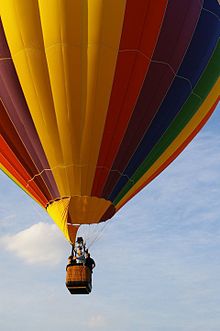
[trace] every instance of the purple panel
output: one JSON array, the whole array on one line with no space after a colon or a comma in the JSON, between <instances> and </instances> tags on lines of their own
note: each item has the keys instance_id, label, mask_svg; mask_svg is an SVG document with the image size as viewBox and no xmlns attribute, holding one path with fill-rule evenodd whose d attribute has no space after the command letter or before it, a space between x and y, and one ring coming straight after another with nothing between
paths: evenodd
<instances>
[{"instance_id":1,"label":"purple panel","mask_svg":"<svg viewBox=\"0 0 220 331\"><path fill-rule=\"evenodd\" d=\"M188 0L182 1L170 0L168 5L158 41L151 63L149 70L144 82L141 92L124 137L115 160L112 166L112 170L107 181L101 196L105 198L108 198L121 176L129 161L136 150L139 143L150 125L170 87L181 64L191 40L200 15L202 6L200 0Z\"/></svg>"},{"instance_id":2,"label":"purple panel","mask_svg":"<svg viewBox=\"0 0 220 331\"><path fill-rule=\"evenodd\" d=\"M0 59L5 58L11 58L11 56L7 43L4 32L1 20L1 17L0 20Z\"/></svg>"},{"instance_id":3,"label":"purple panel","mask_svg":"<svg viewBox=\"0 0 220 331\"><path fill-rule=\"evenodd\" d=\"M1 21L0 22L0 58L5 60L0 60L0 96L5 107L8 115L30 156L36 166L38 172L40 172L44 169L50 168L44 152L30 114L17 76L11 57L5 37ZM52 198L58 197L59 193L55 182L51 172L45 172L41 175L51 193ZM19 159L19 150L17 156Z\"/></svg>"}]
</instances>

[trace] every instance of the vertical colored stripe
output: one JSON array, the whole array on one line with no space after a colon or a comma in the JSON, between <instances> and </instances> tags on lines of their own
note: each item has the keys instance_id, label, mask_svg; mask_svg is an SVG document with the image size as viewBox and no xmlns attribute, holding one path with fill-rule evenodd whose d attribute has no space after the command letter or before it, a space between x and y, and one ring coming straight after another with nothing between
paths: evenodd
<instances>
[{"instance_id":1,"label":"vertical colored stripe","mask_svg":"<svg viewBox=\"0 0 220 331\"><path fill-rule=\"evenodd\" d=\"M12 0L2 0L0 7L2 20L13 61L34 123L61 196L65 196L90 194L94 177L112 87L123 23L126 0L110 0L102 1L98 0L65 2L59 1L38 1L20 0L19 3Z\"/></svg>"},{"instance_id":2,"label":"vertical colored stripe","mask_svg":"<svg viewBox=\"0 0 220 331\"><path fill-rule=\"evenodd\" d=\"M105 126L103 137L96 169L96 173L93 184L92 195L100 196L111 166L124 135L141 89L145 77L148 70L149 64L154 50L162 22L167 3L167 1L163 0L157 1L157 6L155 6L155 2L151 0L142 0L138 1L128 0L127 2L123 27L113 85Z\"/></svg>"},{"instance_id":3,"label":"vertical colored stripe","mask_svg":"<svg viewBox=\"0 0 220 331\"><path fill-rule=\"evenodd\" d=\"M11 0L2 0L0 4L1 17L10 51L23 92L35 126L50 166L53 170L54 177L59 189L60 194L65 193L68 188L68 181L64 171L56 166L63 164L63 159L55 114L49 78L47 65L44 48L38 5L38 1L21 0L18 2Z\"/></svg>"},{"instance_id":4,"label":"vertical colored stripe","mask_svg":"<svg viewBox=\"0 0 220 331\"><path fill-rule=\"evenodd\" d=\"M0 99L1 99L8 116L20 138L35 166L36 173L34 173L34 168L32 174L36 175L40 173L45 169L49 169L49 165L47 161L38 136L37 134L26 103L23 94L21 87L18 80L4 34L3 27L0 20L0 46L1 44L0 53ZM59 194L53 177L51 173L42 172L41 176L51 194L54 198L59 196Z\"/></svg>"},{"instance_id":5,"label":"vertical colored stripe","mask_svg":"<svg viewBox=\"0 0 220 331\"><path fill-rule=\"evenodd\" d=\"M161 137L175 117L181 110L182 107L191 94L197 93L193 90L202 73L206 68L208 63L211 62L210 68L207 74L208 78L204 77L202 80L206 82L209 91L218 78L220 73L220 48L216 46L220 33L220 24L218 18L209 12L202 10L201 15L191 42L178 72L166 96L150 126L146 131L135 152L123 172L123 175L120 179L109 197L109 199L113 201L124 185L128 182L128 178L131 178L136 169L144 160L153 146ZM213 49L214 51L213 59L212 59ZM205 28L209 25L209 29Z\"/></svg>"},{"instance_id":6,"label":"vertical colored stripe","mask_svg":"<svg viewBox=\"0 0 220 331\"><path fill-rule=\"evenodd\" d=\"M213 86L219 77L220 67L219 59L220 55L220 46L215 52L206 69L191 95L185 103L178 114L170 125L168 129L164 133L150 151L143 163L139 163L137 170L120 192L114 202L117 203L131 188L149 169L164 152L169 146L172 142L180 133L191 119L196 113L210 92ZM148 144L152 144L150 140Z\"/></svg>"},{"instance_id":7,"label":"vertical colored stripe","mask_svg":"<svg viewBox=\"0 0 220 331\"><path fill-rule=\"evenodd\" d=\"M125 134L116 158L112 166L112 168L102 193L103 197L108 198L128 163L148 127L159 109L160 105L169 89L181 63L192 38L201 10L201 4L199 0L195 1L188 0L183 2L171 1L168 4L165 17L163 23L158 41L151 63L149 70L144 82L137 104L130 120L129 125ZM169 47L167 44L169 41Z\"/></svg>"}]
</instances>

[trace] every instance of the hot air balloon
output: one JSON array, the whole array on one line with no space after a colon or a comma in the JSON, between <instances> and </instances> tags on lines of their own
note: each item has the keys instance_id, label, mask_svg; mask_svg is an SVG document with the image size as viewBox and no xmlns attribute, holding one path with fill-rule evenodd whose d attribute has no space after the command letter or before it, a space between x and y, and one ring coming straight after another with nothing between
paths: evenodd
<instances>
[{"instance_id":1,"label":"hot air balloon","mask_svg":"<svg viewBox=\"0 0 220 331\"><path fill-rule=\"evenodd\" d=\"M217 0L157 0L47 0L0 0L0 73L1 167L6 174L45 209L71 243L75 242L76 233L80 225L104 222L109 219L127 202L166 168L192 140L210 117L219 100L220 49L219 45L220 23L220 7Z\"/></svg>"}]
</instances>

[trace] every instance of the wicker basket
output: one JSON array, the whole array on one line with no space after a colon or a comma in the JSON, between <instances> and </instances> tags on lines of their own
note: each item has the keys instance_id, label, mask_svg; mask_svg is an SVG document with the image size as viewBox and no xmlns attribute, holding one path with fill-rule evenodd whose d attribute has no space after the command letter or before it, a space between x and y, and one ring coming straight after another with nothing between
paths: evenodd
<instances>
[{"instance_id":1,"label":"wicker basket","mask_svg":"<svg viewBox=\"0 0 220 331\"><path fill-rule=\"evenodd\" d=\"M70 265L72 266L68 266L66 274L66 285L71 294L88 294L91 292L92 288L92 280L91 273L90 269L86 266L82 265Z\"/></svg>"},{"instance_id":2,"label":"wicker basket","mask_svg":"<svg viewBox=\"0 0 220 331\"><path fill-rule=\"evenodd\" d=\"M66 283L71 282L91 282L91 273L90 269L86 266L82 265L72 265L74 266L70 266L67 268L66 277Z\"/></svg>"}]
</instances>

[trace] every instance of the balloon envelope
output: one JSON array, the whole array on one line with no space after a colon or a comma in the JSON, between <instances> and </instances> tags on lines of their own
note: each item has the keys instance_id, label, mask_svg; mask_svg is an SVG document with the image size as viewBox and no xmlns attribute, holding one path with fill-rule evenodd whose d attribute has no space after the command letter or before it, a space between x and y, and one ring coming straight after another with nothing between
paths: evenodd
<instances>
[{"instance_id":1,"label":"balloon envelope","mask_svg":"<svg viewBox=\"0 0 220 331\"><path fill-rule=\"evenodd\" d=\"M130 199L171 163L201 129L216 107L219 97L220 48L218 42L220 31L220 7L217 0L186 0L182 1L116 0L61 1L57 0L0 0L0 74L1 164L3 171L40 204L44 207L60 228L68 240L74 242L77 228L73 224L99 223L110 218Z\"/></svg>"}]
</instances>

